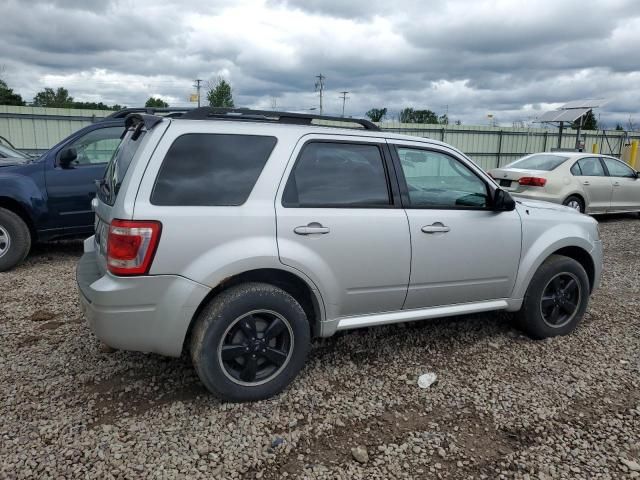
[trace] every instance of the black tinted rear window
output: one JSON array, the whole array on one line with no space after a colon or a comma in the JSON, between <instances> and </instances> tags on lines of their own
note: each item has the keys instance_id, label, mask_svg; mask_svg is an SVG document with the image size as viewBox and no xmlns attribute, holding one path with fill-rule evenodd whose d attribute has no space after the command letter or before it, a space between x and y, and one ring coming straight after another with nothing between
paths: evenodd
<instances>
[{"instance_id":1,"label":"black tinted rear window","mask_svg":"<svg viewBox=\"0 0 640 480\"><path fill-rule=\"evenodd\" d=\"M516 161L506 166L505 168L511 168L546 171L550 171L556 168L561 164L566 161L569 157L557 155L545 154L534 154Z\"/></svg>"},{"instance_id":2,"label":"black tinted rear window","mask_svg":"<svg viewBox=\"0 0 640 480\"><path fill-rule=\"evenodd\" d=\"M185 134L174 141L162 163L151 197L151 204L167 206L229 206L240 205L246 201L276 143L276 137L245 135L206 134Z\"/></svg>"}]
</instances>

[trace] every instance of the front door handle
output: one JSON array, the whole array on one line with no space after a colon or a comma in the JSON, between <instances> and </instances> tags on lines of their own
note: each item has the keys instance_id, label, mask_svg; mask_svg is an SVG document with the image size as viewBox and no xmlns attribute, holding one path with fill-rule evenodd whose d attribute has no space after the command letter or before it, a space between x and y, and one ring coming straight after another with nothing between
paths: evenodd
<instances>
[{"instance_id":1,"label":"front door handle","mask_svg":"<svg viewBox=\"0 0 640 480\"><path fill-rule=\"evenodd\" d=\"M330 229L317 222L312 222L305 226L299 226L294 228L294 233L301 235L326 234L330 232Z\"/></svg>"},{"instance_id":2,"label":"front door handle","mask_svg":"<svg viewBox=\"0 0 640 480\"><path fill-rule=\"evenodd\" d=\"M421 231L428 234L437 233L445 233L450 231L450 227L446 226L440 222L436 222L432 224L425 226L422 227Z\"/></svg>"},{"instance_id":3,"label":"front door handle","mask_svg":"<svg viewBox=\"0 0 640 480\"><path fill-rule=\"evenodd\" d=\"M620 186L620 183L617 181L616 180L613 184L613 186Z\"/></svg>"},{"instance_id":4,"label":"front door handle","mask_svg":"<svg viewBox=\"0 0 640 480\"><path fill-rule=\"evenodd\" d=\"M583 181L583 185L590 185L590 182L588 181Z\"/></svg>"}]
</instances>

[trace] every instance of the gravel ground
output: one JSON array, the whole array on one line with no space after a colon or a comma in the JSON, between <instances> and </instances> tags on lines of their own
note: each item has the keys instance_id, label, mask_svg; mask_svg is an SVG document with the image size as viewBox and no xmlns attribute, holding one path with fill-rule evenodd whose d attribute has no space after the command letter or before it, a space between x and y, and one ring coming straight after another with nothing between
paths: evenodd
<instances>
[{"instance_id":1,"label":"gravel ground","mask_svg":"<svg viewBox=\"0 0 640 480\"><path fill-rule=\"evenodd\" d=\"M0 477L5 478L327 478L529 478L639 478L640 474L640 219L622 216L604 219L600 224L605 245L605 266L602 287L593 298L581 327L570 336L537 342L521 336L505 315L492 314L355 331L315 342L308 364L292 387L274 399L254 404L223 404L205 393L186 358L176 359L131 352L104 353L83 320L76 299L74 267L82 249L79 243L61 243L38 248L20 268L0 275ZM417 387L416 376L425 372L436 372L439 381L425 390Z\"/></svg>"}]
</instances>

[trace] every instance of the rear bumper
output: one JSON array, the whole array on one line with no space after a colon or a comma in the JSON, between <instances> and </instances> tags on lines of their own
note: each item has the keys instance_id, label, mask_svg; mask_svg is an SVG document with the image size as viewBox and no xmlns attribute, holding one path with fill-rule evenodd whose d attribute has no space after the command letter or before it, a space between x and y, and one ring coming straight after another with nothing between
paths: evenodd
<instances>
[{"instance_id":1,"label":"rear bumper","mask_svg":"<svg viewBox=\"0 0 640 480\"><path fill-rule=\"evenodd\" d=\"M166 275L131 277L117 277L100 271L95 252L91 251L92 237L85 242L85 252L77 265L76 276L80 297L80 304L91 329L100 340L112 347L118 349L151 352L174 357L180 356L189 325L197 309L211 289L181 276Z\"/></svg>"}]
</instances>

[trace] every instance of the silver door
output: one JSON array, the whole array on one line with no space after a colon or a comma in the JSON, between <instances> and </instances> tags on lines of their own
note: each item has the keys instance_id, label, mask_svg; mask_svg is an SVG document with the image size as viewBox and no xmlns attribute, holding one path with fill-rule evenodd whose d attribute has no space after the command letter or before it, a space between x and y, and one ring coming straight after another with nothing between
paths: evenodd
<instances>
[{"instance_id":1,"label":"silver door","mask_svg":"<svg viewBox=\"0 0 640 480\"><path fill-rule=\"evenodd\" d=\"M634 170L626 164L616 159L610 158L603 158L609 177L612 187L612 194L610 207L609 211L635 211L640 210L640 180Z\"/></svg>"},{"instance_id":2,"label":"silver door","mask_svg":"<svg viewBox=\"0 0 640 480\"><path fill-rule=\"evenodd\" d=\"M388 166L383 158L384 140L368 138L363 139L340 136L316 136L300 142L292 158L297 160L290 162L276 200L277 232L279 254L282 262L299 270L311 278L323 295L328 318L387 311L400 310L404 301L409 279L410 257L410 239L406 214L393 199L387 172Z\"/></svg>"},{"instance_id":3,"label":"silver door","mask_svg":"<svg viewBox=\"0 0 640 480\"><path fill-rule=\"evenodd\" d=\"M604 168L598 157L586 157L577 161L581 173L579 181L583 190L586 201L586 207L588 212L596 213L600 212L602 213L608 210L610 206L613 189L610 179L606 175Z\"/></svg>"},{"instance_id":4,"label":"silver door","mask_svg":"<svg viewBox=\"0 0 640 480\"><path fill-rule=\"evenodd\" d=\"M519 263L521 244L521 223L517 211L495 212L489 209L489 191L486 183L460 159L442 151L420 149L398 145L396 150L403 174L402 185L407 185L408 214L412 246L412 259L410 285L404 309L448 305L510 297L514 285Z\"/></svg>"}]
</instances>

